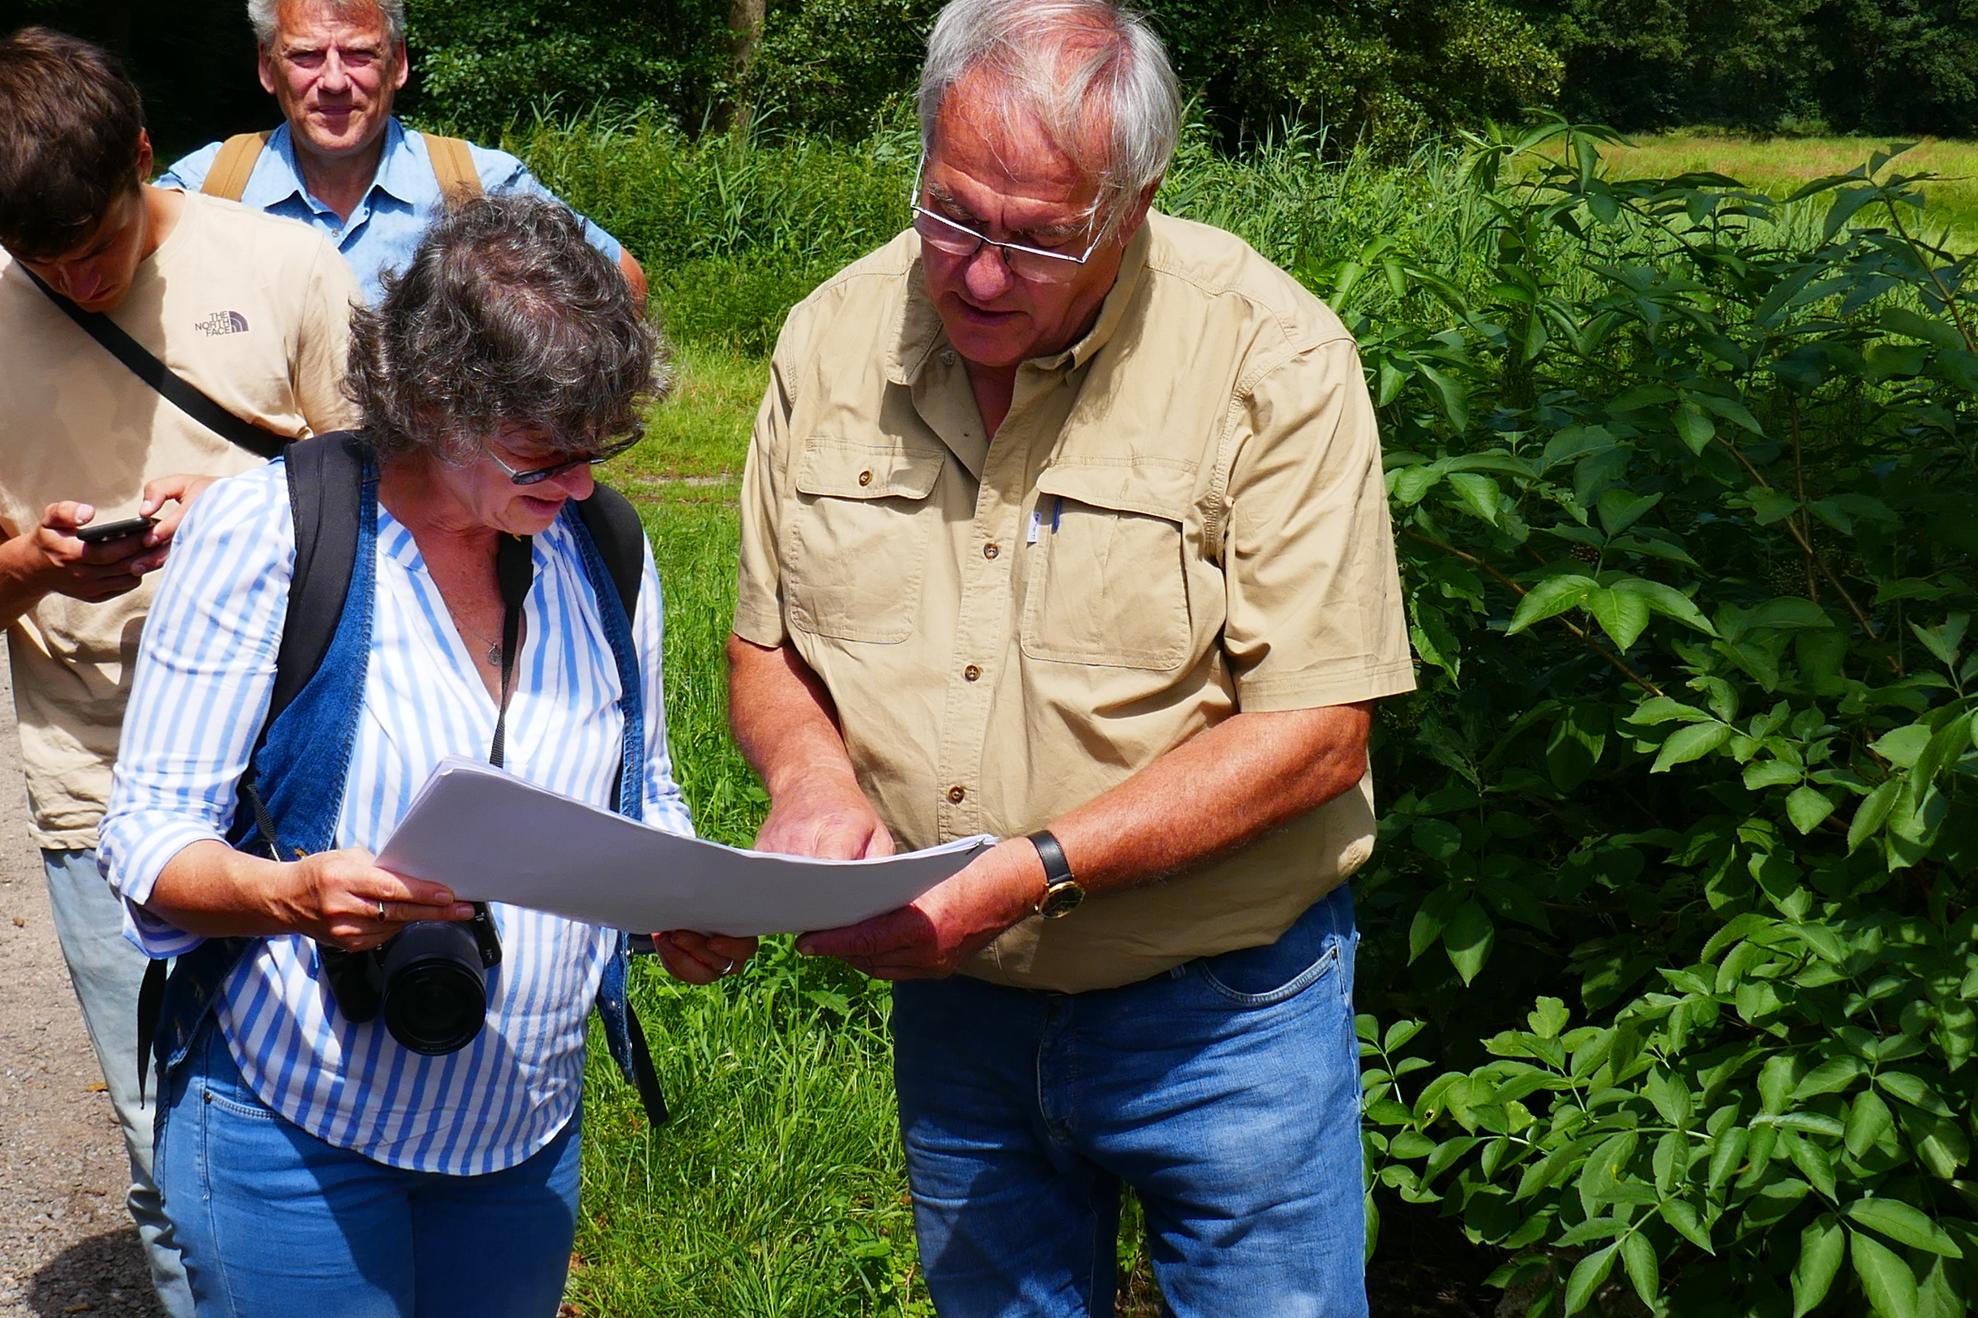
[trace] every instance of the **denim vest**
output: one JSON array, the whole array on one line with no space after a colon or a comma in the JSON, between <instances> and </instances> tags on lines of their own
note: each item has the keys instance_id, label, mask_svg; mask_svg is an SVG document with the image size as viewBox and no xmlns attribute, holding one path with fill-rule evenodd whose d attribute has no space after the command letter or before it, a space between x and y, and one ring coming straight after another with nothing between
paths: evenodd
<instances>
[{"instance_id":1,"label":"denim vest","mask_svg":"<svg viewBox=\"0 0 1978 1318\"><path fill-rule=\"evenodd\" d=\"M351 759L368 660L376 586L377 474L366 454L359 500L358 540L347 597L331 643L314 675L266 730L248 770L278 831L282 856L289 859L331 848ZM560 515L578 545L621 684L620 708L624 725L617 813L640 818L645 777L642 684L629 619L604 559L571 502ZM177 958L166 985L154 1042L162 1093L166 1077L183 1061L226 984L257 938L215 938ZM624 933L604 970L596 1002L611 1054L628 1081L636 1083L627 1002L628 942ZM229 841L236 849L264 854L269 850L251 810L241 802Z\"/></svg>"}]
</instances>

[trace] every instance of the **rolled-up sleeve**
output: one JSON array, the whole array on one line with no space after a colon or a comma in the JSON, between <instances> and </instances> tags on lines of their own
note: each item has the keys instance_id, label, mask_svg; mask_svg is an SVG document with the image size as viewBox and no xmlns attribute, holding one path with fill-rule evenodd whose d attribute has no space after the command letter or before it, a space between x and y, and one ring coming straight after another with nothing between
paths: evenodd
<instances>
[{"instance_id":1,"label":"rolled-up sleeve","mask_svg":"<svg viewBox=\"0 0 1978 1318\"><path fill-rule=\"evenodd\" d=\"M160 920L145 908L159 875L175 855L196 841L223 840L234 815L236 785L248 762L268 708L293 569L294 541L282 467L278 463L218 482L197 499L179 529L143 634L122 734L109 806L99 832L99 860L105 875L126 906L125 936L150 957L181 955L203 941Z\"/></svg>"}]
</instances>

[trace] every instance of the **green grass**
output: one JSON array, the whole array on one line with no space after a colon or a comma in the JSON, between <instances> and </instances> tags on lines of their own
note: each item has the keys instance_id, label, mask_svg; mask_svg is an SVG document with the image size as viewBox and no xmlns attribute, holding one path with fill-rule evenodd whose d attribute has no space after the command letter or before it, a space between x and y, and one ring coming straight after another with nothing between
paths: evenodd
<instances>
[{"instance_id":1,"label":"green grass","mask_svg":"<svg viewBox=\"0 0 1978 1318\"><path fill-rule=\"evenodd\" d=\"M1604 154L1616 177L1667 177L1687 172L1714 172L1729 175L1757 190L1782 198L1819 177L1846 173L1864 164L1871 154L1901 144L1889 139L1858 137L1756 138L1693 130L1641 136ZM1932 173L1941 177L1918 185L1927 200L1927 222L1922 228L1933 238L1948 226L1959 251L1978 249L1978 142L1925 138L1891 162L1889 172L1909 174Z\"/></svg>"},{"instance_id":2,"label":"green grass","mask_svg":"<svg viewBox=\"0 0 1978 1318\"><path fill-rule=\"evenodd\" d=\"M885 991L834 963L807 962L776 938L742 976L712 990L680 985L651 963L636 965L633 990L673 1112L667 1128L651 1132L631 1090L616 1078L600 1038L594 1038L586 1101L583 1209L568 1301L585 1316L929 1314L914 1281L915 1261L883 1028ZM765 377L764 362L725 349L687 346L676 353L676 392L653 412L645 441L611 466L608 479L640 505L666 591L666 709L675 769L702 835L738 845L751 840L767 801L728 736L721 648L729 629L735 588L736 496L751 421Z\"/></svg>"}]
</instances>

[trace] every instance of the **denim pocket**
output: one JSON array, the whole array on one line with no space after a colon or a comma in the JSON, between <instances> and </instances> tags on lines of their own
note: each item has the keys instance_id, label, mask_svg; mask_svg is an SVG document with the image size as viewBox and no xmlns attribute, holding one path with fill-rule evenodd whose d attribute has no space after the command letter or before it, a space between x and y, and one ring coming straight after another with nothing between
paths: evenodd
<instances>
[{"instance_id":1,"label":"denim pocket","mask_svg":"<svg viewBox=\"0 0 1978 1318\"><path fill-rule=\"evenodd\" d=\"M250 1102L246 1102L208 1086L202 1088L202 1097L206 1103L232 1116L244 1119L274 1121L278 1117L275 1112L257 1099Z\"/></svg>"},{"instance_id":2,"label":"denim pocket","mask_svg":"<svg viewBox=\"0 0 1978 1318\"><path fill-rule=\"evenodd\" d=\"M1266 1006L1289 1000L1329 974L1343 985L1350 968L1352 930L1350 910L1342 893L1336 893L1315 903L1274 943L1204 957L1190 964L1214 991L1227 1000L1241 1006Z\"/></svg>"},{"instance_id":3,"label":"denim pocket","mask_svg":"<svg viewBox=\"0 0 1978 1318\"><path fill-rule=\"evenodd\" d=\"M1337 968L1338 956L1336 947L1328 946L1316 959L1297 968L1290 978L1278 980L1275 974L1252 964L1256 954L1276 951L1276 944L1261 948L1246 949L1203 959L1196 965L1205 981L1216 993L1234 1004L1251 1007L1269 1006L1292 998Z\"/></svg>"}]
</instances>

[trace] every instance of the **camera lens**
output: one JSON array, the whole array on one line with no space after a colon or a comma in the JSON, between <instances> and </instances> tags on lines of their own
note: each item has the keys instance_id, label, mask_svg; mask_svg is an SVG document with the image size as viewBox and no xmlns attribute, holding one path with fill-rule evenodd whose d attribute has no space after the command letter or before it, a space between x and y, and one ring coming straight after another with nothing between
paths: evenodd
<instances>
[{"instance_id":1,"label":"camera lens","mask_svg":"<svg viewBox=\"0 0 1978 1318\"><path fill-rule=\"evenodd\" d=\"M484 1025L487 1007L484 965L472 932L460 923L419 922L410 925L383 950L384 991L381 1015L392 1036L404 1047L430 1056L458 1051L476 1037Z\"/></svg>"}]
</instances>

